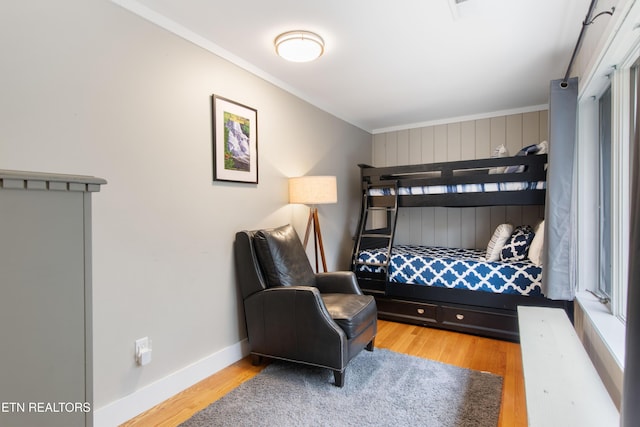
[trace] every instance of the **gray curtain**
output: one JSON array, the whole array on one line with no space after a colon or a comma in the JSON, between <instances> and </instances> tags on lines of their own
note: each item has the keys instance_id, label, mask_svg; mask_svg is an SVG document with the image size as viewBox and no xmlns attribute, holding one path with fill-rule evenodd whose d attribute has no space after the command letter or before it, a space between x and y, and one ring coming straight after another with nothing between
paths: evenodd
<instances>
[{"instance_id":1,"label":"gray curtain","mask_svg":"<svg viewBox=\"0 0 640 427\"><path fill-rule=\"evenodd\" d=\"M621 416L621 426L626 427L637 426L640 419L640 405L638 404L640 395L640 345L640 300L640 264L636 261L640 255L640 122L640 109L638 105L640 98L640 85L636 85L636 107L634 129L634 139L632 147L633 154L631 185L630 239L629 244L629 267L627 301L626 336L624 373Z\"/></svg>"},{"instance_id":2,"label":"gray curtain","mask_svg":"<svg viewBox=\"0 0 640 427\"><path fill-rule=\"evenodd\" d=\"M574 186L574 166L576 139L578 78L570 78L564 86L560 80L551 81L550 88L549 119L549 153L545 213L545 255L542 282L543 293L547 298L559 300L573 300L575 295L575 281L574 277L576 245L575 234L576 216Z\"/></svg>"}]
</instances>

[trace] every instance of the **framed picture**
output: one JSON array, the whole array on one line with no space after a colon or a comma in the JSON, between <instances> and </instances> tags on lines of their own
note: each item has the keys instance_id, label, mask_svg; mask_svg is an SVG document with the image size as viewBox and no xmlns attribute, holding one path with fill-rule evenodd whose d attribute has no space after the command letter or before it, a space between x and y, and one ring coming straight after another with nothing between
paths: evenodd
<instances>
[{"instance_id":1,"label":"framed picture","mask_svg":"<svg viewBox=\"0 0 640 427\"><path fill-rule=\"evenodd\" d=\"M215 181L226 181L258 184L258 159L257 136L257 111L252 108L216 95L212 95L213 129L213 177Z\"/></svg>"}]
</instances>

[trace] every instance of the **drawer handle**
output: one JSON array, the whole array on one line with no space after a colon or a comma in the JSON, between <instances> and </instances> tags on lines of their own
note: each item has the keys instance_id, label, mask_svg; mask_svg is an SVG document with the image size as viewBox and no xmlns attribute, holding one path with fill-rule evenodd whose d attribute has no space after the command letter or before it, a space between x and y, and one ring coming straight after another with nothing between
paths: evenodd
<instances>
[{"instance_id":1,"label":"drawer handle","mask_svg":"<svg viewBox=\"0 0 640 427\"><path fill-rule=\"evenodd\" d=\"M418 308L417 311L417 313L422 315L423 314L425 313L425 310L421 308Z\"/></svg>"},{"instance_id":2,"label":"drawer handle","mask_svg":"<svg viewBox=\"0 0 640 427\"><path fill-rule=\"evenodd\" d=\"M462 314L456 314L456 319L461 320L465 319L464 318L464 315Z\"/></svg>"}]
</instances>

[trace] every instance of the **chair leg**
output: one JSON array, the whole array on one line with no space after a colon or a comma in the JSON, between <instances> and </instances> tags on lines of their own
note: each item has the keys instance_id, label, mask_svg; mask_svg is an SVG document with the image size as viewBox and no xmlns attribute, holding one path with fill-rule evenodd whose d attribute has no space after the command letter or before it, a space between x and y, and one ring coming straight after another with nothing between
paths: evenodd
<instances>
[{"instance_id":1,"label":"chair leg","mask_svg":"<svg viewBox=\"0 0 640 427\"><path fill-rule=\"evenodd\" d=\"M254 354L251 354L251 361L253 366L257 366L261 365L263 360L262 356Z\"/></svg>"},{"instance_id":2,"label":"chair leg","mask_svg":"<svg viewBox=\"0 0 640 427\"><path fill-rule=\"evenodd\" d=\"M365 348L367 349L365 350L372 352L374 349L374 344L375 338L373 338L367 345Z\"/></svg>"},{"instance_id":3,"label":"chair leg","mask_svg":"<svg viewBox=\"0 0 640 427\"><path fill-rule=\"evenodd\" d=\"M345 371L344 369L342 370L335 370L333 371L334 375L334 385L340 388L344 386L345 376Z\"/></svg>"}]
</instances>

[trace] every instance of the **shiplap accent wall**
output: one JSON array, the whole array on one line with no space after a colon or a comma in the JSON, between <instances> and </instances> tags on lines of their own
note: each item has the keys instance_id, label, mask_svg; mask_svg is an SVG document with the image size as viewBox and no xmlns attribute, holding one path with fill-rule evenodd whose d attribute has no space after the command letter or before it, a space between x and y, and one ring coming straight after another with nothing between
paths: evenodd
<instances>
[{"instance_id":1,"label":"shiplap accent wall","mask_svg":"<svg viewBox=\"0 0 640 427\"><path fill-rule=\"evenodd\" d=\"M490 157L495 147L504 144L513 156L522 148L548 139L548 110L532 112L416 128L375 134L373 138L373 165L377 167L486 158ZM515 225L526 224L534 226L544 216L544 209L540 207L497 206L493 207L449 208L440 207L420 208L400 208L395 243L467 248L485 248L495 228L501 223L509 222Z\"/></svg>"}]
</instances>

